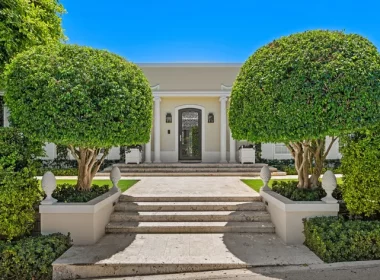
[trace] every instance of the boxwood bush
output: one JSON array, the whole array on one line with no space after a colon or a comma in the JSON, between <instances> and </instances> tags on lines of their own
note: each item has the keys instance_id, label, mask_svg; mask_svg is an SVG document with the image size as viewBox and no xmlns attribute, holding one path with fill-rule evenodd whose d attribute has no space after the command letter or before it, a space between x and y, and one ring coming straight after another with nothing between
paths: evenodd
<instances>
[{"instance_id":1,"label":"boxwood bush","mask_svg":"<svg viewBox=\"0 0 380 280\"><path fill-rule=\"evenodd\" d=\"M373 260L380 259L380 221L346 220L336 217L317 217L304 220L305 245L309 248L324 261L328 263L335 262Z\"/></svg>"},{"instance_id":2,"label":"boxwood bush","mask_svg":"<svg viewBox=\"0 0 380 280\"><path fill-rule=\"evenodd\" d=\"M272 190L294 201L319 201L326 196L326 193L321 186L314 189L301 189L297 187L297 181L274 181L272 185ZM339 200L343 199L342 198L339 184L333 193L333 197Z\"/></svg>"},{"instance_id":3,"label":"boxwood bush","mask_svg":"<svg viewBox=\"0 0 380 280\"><path fill-rule=\"evenodd\" d=\"M69 184L65 183L67 184L58 184L52 195L52 196L58 200L58 202L87 202L109 191L109 186L107 185L100 186L95 184L93 184L91 189L88 191L79 191L76 187L75 185Z\"/></svg>"},{"instance_id":4,"label":"boxwood bush","mask_svg":"<svg viewBox=\"0 0 380 280\"><path fill-rule=\"evenodd\" d=\"M66 236L61 234L54 234L46 236L28 237L16 241L8 242L0 241L0 278L6 280L29 280L33 279L38 280L47 280L52 278L52 268L51 264L71 246L70 235Z\"/></svg>"},{"instance_id":5,"label":"boxwood bush","mask_svg":"<svg viewBox=\"0 0 380 280\"><path fill-rule=\"evenodd\" d=\"M352 215L361 215L369 217L374 216L379 217L380 211L380 189L379 185L380 181L380 125L373 128L345 136L341 138L342 165L343 173L343 186L342 190L344 199L347 205L347 208Z\"/></svg>"}]
</instances>

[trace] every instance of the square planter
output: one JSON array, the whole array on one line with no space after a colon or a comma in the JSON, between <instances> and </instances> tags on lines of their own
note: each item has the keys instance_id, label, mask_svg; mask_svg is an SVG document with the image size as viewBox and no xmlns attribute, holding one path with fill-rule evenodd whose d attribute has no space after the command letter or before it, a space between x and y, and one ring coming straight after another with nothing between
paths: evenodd
<instances>
[{"instance_id":1,"label":"square planter","mask_svg":"<svg viewBox=\"0 0 380 280\"><path fill-rule=\"evenodd\" d=\"M253 148L246 148L243 147L239 148L239 159L240 163L244 164L245 163L255 163L255 149Z\"/></svg>"},{"instance_id":2,"label":"square planter","mask_svg":"<svg viewBox=\"0 0 380 280\"><path fill-rule=\"evenodd\" d=\"M126 150L125 155L125 162L126 164L131 163L140 164L142 161L142 150L141 152L139 148L131 148L128 153Z\"/></svg>"},{"instance_id":3,"label":"square planter","mask_svg":"<svg viewBox=\"0 0 380 280\"><path fill-rule=\"evenodd\" d=\"M327 203L323 201L293 201L273 191L269 191L261 189L260 193L268 211L270 213L272 222L275 225L276 233L286 244L303 244L305 237L303 233L304 228L302 219L306 218L320 216L337 216L339 211L339 203Z\"/></svg>"},{"instance_id":4,"label":"square planter","mask_svg":"<svg viewBox=\"0 0 380 280\"><path fill-rule=\"evenodd\" d=\"M64 234L70 233L72 239L75 245L88 245L96 243L105 233L105 228L109 221L115 205L121 193L120 190L112 190L86 203L64 203L42 204L39 207L39 212L41 216L41 234L61 233Z\"/></svg>"}]
</instances>

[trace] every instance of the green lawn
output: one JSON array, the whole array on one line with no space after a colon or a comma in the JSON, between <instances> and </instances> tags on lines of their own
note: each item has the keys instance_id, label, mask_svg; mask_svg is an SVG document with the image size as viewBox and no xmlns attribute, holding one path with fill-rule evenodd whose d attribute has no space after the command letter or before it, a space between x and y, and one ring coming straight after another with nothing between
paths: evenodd
<instances>
[{"instance_id":1,"label":"green lawn","mask_svg":"<svg viewBox=\"0 0 380 280\"><path fill-rule=\"evenodd\" d=\"M139 181L140 180L120 180L118 183L118 185L121 190L121 192L123 192L127 190ZM103 185L109 185L111 188L112 186L112 182L109 180L102 180L96 179L91 183L102 186ZM77 180L73 179L57 179L57 184L66 184L64 183L72 184L76 185Z\"/></svg>"},{"instance_id":2,"label":"green lawn","mask_svg":"<svg viewBox=\"0 0 380 280\"><path fill-rule=\"evenodd\" d=\"M253 189L257 192L259 192L261 187L263 186L263 183L261 179L242 179L242 183L243 182L247 185ZM298 181L295 179L275 179L271 180L270 180L268 185L271 187L273 182L274 181ZM337 182L338 184L342 184L342 178L337 178Z\"/></svg>"}]
</instances>

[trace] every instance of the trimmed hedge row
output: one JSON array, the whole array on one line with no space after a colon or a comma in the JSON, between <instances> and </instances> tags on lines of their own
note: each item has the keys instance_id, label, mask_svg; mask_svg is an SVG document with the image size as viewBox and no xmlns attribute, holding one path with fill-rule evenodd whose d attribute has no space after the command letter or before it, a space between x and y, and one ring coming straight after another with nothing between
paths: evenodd
<instances>
[{"instance_id":1,"label":"trimmed hedge row","mask_svg":"<svg viewBox=\"0 0 380 280\"><path fill-rule=\"evenodd\" d=\"M305 245L309 248L324 261L328 263L348 261L354 261L375 260L380 259L380 221L346 220L336 217L317 217L304 220Z\"/></svg>"},{"instance_id":2,"label":"trimmed hedge row","mask_svg":"<svg viewBox=\"0 0 380 280\"><path fill-rule=\"evenodd\" d=\"M0 278L6 280L14 280L12 279L25 280L35 279L42 280L50 280L52 277L52 268L51 264L71 246L71 240L69 235L66 236L61 234L54 234L46 236L30 237L21 239L17 241L7 242L0 242Z\"/></svg>"},{"instance_id":3,"label":"trimmed hedge row","mask_svg":"<svg viewBox=\"0 0 380 280\"><path fill-rule=\"evenodd\" d=\"M58 200L58 202L68 202L66 203L74 202L78 202L82 203L87 202L109 191L109 185L104 185L100 186L95 184L94 183L89 191L77 191L76 186L71 184L66 183L64 184L58 184L52 195L52 196Z\"/></svg>"}]
</instances>

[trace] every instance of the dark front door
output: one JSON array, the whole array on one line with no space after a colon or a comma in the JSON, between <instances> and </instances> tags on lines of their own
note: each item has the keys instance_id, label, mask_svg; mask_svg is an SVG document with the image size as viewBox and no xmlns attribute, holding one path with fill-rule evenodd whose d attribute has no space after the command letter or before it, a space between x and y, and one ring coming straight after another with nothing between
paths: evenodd
<instances>
[{"instance_id":1,"label":"dark front door","mask_svg":"<svg viewBox=\"0 0 380 280\"><path fill-rule=\"evenodd\" d=\"M188 108L179 110L179 160L201 160L202 156L201 152L202 150L201 143L202 135L201 136L202 127L201 129L202 117L201 110L197 109Z\"/></svg>"}]
</instances>

